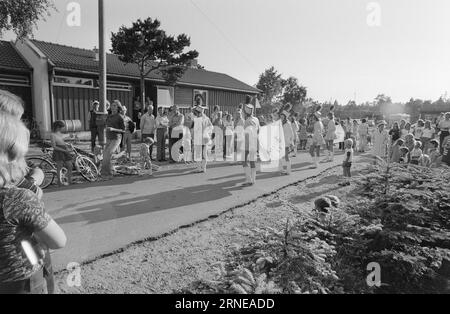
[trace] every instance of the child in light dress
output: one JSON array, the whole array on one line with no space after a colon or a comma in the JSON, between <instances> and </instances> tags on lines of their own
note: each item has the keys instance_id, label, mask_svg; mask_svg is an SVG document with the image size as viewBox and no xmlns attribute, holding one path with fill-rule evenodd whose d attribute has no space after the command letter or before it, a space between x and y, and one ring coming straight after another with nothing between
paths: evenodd
<instances>
[{"instance_id":1,"label":"child in light dress","mask_svg":"<svg viewBox=\"0 0 450 314\"><path fill-rule=\"evenodd\" d=\"M154 140L150 137L146 138L145 138L144 142L141 144L140 149L140 157L142 165L142 170L149 170L149 175L153 175L152 162L151 163L150 152L150 147L154 144Z\"/></svg>"}]
</instances>

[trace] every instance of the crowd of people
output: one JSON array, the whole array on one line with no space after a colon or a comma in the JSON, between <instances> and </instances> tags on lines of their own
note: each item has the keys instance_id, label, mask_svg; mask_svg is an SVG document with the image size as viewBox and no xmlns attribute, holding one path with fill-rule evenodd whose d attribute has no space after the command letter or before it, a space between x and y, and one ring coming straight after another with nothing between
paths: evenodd
<instances>
[{"instance_id":1,"label":"crowd of people","mask_svg":"<svg viewBox=\"0 0 450 314\"><path fill-rule=\"evenodd\" d=\"M404 120L393 123L389 131L383 133L384 137L388 136L390 140L387 144L391 147L388 152L388 157L391 162L402 163L407 163L429 167L439 167L443 165L450 166L450 157L449 153L450 143L450 112L442 113L434 124L429 120L425 120L419 119L414 125Z\"/></svg>"},{"instance_id":2,"label":"crowd of people","mask_svg":"<svg viewBox=\"0 0 450 314\"><path fill-rule=\"evenodd\" d=\"M350 168L354 154L371 151L376 156L394 162L405 162L430 166L448 165L447 156L446 139L449 135L449 113L443 114L433 122L420 120L413 124L404 120L396 122L376 121L365 119L337 118L332 107L327 114L323 114L320 106L314 108L309 114L301 115L292 111L292 107L288 104L276 108L269 114L256 117L251 97L247 96L246 103L237 107L235 112L222 112L219 106L215 106L207 117L205 108L199 103L193 106L183 114L176 105L169 108L158 107L157 116L153 116L154 108L150 100L143 106L134 107L133 120L127 116L126 108L116 100L109 107L109 113L106 123L106 145L103 151L102 176L107 177L113 175L113 168L110 161L113 154L122 151L130 160L131 156L131 144L134 131L140 128L140 156L142 167L149 170L152 176L152 161L176 163L182 161L190 163L197 159L193 153L200 152L202 160L195 172L206 172L208 159L207 155L213 152L215 156L222 155L224 159L237 161L237 151L241 140L245 145L244 165L250 169L246 175L246 184L254 182L255 162L258 158L258 150L249 152L249 137L242 138L235 131L240 128L246 130L251 127L256 138L260 127L267 126L278 126L284 137L285 150L279 164L280 174L291 174L291 156L295 157L299 150L310 151L312 168L317 168L319 162L330 162L334 160L335 151L340 150L345 153L344 176L351 176ZM202 118L202 127L213 129L208 133L202 134L201 148L193 146L194 122L196 118ZM95 123L99 102L95 102L91 111L91 127L92 151L96 146L96 138L101 138ZM325 158L321 161L321 151ZM247 156L252 160L248 163Z\"/></svg>"},{"instance_id":3,"label":"crowd of people","mask_svg":"<svg viewBox=\"0 0 450 314\"><path fill-rule=\"evenodd\" d=\"M214 107L209 117L205 114L208 109L198 102L183 115L177 106L166 109L158 108L158 116L153 115L153 107L150 103L139 118L140 140L140 158L143 168L152 170L152 162L155 158L153 146L156 146L156 159L160 161L166 160L166 143L168 139L169 159L173 162L183 161L198 163L195 172L203 173L207 172L208 155L212 153L227 160L242 162L244 182L243 186L255 186L257 177L257 163L262 161L259 135L271 127L278 131L281 154L276 169L283 175L290 175L292 169L291 158L301 150L310 151L312 168L318 167L318 162L333 162L336 149L344 150L343 175L350 178L354 152L371 152L379 158L393 162L431 167L450 166L450 112L441 115L436 123L420 120L413 124L407 121L394 122L344 119L336 118L332 107L325 115L320 106L313 108L309 114L302 116L294 112L289 104L280 106L267 115L256 117L251 97L247 96L246 101L231 113L221 111L219 107ZM24 112L22 100L7 91L0 91L0 293L32 293L53 292L54 286L49 250L65 247L66 239L64 232L46 212L41 201L43 192L39 187L45 177L41 169L28 167L25 159L29 146L29 131L20 119ZM106 132L106 144L102 149L102 176L113 175L111 156L121 151L126 158L131 158L131 144L137 125L127 114L127 109L116 100L109 105L105 124ZM67 148L62 131L65 126L61 121L55 121L50 139L54 150L53 157L59 172L63 167L72 170L70 152ZM97 121L98 103L93 102L90 121L93 152L98 147L96 139L103 140Z\"/></svg>"}]
</instances>

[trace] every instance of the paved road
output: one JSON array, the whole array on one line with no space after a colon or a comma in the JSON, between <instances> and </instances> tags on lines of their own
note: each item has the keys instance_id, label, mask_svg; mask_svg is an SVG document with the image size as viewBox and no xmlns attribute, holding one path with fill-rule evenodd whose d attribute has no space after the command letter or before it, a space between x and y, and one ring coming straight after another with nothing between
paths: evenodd
<instances>
[{"instance_id":1,"label":"paved road","mask_svg":"<svg viewBox=\"0 0 450 314\"><path fill-rule=\"evenodd\" d=\"M261 196L288 185L315 175L324 170L342 162L342 156L338 156L334 162L320 164L319 169L310 169L310 157L303 153L294 159L291 176L281 176L277 173L258 173L256 187L240 187L243 180L242 166L226 164L211 164L206 174L193 174L191 169L171 169L159 171L153 178L145 177L128 177L116 178L111 181L79 185L46 191L44 197L46 208L52 216L64 229L68 237L67 247L53 254L55 270L60 270L71 262L81 263L124 247L134 242L163 235L184 226L223 212L229 209L249 202Z\"/></svg>"}]
</instances>

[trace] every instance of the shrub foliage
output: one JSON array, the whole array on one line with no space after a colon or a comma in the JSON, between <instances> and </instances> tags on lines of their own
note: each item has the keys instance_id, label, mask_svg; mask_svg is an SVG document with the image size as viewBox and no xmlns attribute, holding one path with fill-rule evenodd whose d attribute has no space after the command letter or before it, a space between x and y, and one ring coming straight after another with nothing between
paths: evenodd
<instances>
[{"instance_id":1,"label":"shrub foliage","mask_svg":"<svg viewBox=\"0 0 450 314\"><path fill-rule=\"evenodd\" d=\"M197 282L189 291L212 293L345 293L449 293L450 274L450 171L443 169L432 169L410 166L380 164L372 167L362 176L355 179L354 189L350 194L350 201L338 208L333 208L325 219L321 219L313 212L302 212L294 205L285 200L284 205L296 210L296 221L287 221L283 228L269 228L238 231L251 239L247 245L236 250L227 262L217 264L218 275L215 281ZM381 268L381 287L369 287L365 281L368 275L367 264L377 262Z\"/></svg>"}]
</instances>

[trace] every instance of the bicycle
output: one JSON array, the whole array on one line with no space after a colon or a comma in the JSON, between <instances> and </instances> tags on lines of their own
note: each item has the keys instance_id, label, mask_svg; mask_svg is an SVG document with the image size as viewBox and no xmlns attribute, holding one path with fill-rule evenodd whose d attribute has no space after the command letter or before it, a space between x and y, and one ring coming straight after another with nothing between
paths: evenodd
<instances>
[{"instance_id":1,"label":"bicycle","mask_svg":"<svg viewBox=\"0 0 450 314\"><path fill-rule=\"evenodd\" d=\"M30 117L23 119L23 121L24 123L30 131L30 139L32 140L36 140L40 139L40 131L39 124L34 117Z\"/></svg>"},{"instance_id":2,"label":"bicycle","mask_svg":"<svg viewBox=\"0 0 450 314\"><path fill-rule=\"evenodd\" d=\"M45 178L40 188L44 189L53 184L57 175L56 165L52 159L52 154L53 150L48 143L44 142L42 150L43 154L42 156L30 156L26 158L27 163L29 167L38 167L44 172ZM71 144L68 144L70 150L73 154L74 166L77 172L86 180L90 182L94 182L98 180L99 174L98 168L92 160L89 154L75 147ZM60 182L67 182L66 177L67 169L63 168L60 173Z\"/></svg>"}]
</instances>

